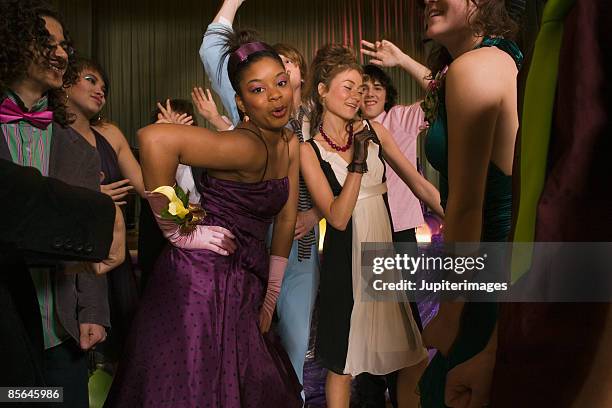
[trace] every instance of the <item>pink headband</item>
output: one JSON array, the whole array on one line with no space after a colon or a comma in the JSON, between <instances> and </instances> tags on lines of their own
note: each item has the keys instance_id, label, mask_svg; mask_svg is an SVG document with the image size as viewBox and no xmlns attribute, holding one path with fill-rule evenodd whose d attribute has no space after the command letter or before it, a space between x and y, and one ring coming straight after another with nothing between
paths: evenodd
<instances>
[{"instance_id":1,"label":"pink headband","mask_svg":"<svg viewBox=\"0 0 612 408\"><path fill-rule=\"evenodd\" d=\"M250 42L252 43L247 43L240 46L237 50L233 52L230 58L237 59L236 63L241 63L245 61L254 53L262 51L274 51L271 47L264 43L260 42Z\"/></svg>"}]
</instances>

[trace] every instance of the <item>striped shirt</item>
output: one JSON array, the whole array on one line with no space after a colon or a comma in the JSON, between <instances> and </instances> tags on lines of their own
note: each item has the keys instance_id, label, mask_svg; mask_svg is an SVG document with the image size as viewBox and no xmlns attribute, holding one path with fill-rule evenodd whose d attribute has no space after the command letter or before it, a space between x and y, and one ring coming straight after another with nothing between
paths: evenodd
<instances>
[{"instance_id":1,"label":"striped shirt","mask_svg":"<svg viewBox=\"0 0 612 408\"><path fill-rule=\"evenodd\" d=\"M298 241L298 261L302 261L304 259L309 259L311 255L312 246L316 244L316 240L314 228ZM313 206L312 200L301 174L299 175L299 188L298 211L305 211L310 210ZM304 107L300 107L297 119L293 117L289 122L289 124L301 143L305 141L303 130L305 113Z\"/></svg>"},{"instance_id":2,"label":"striped shirt","mask_svg":"<svg viewBox=\"0 0 612 408\"><path fill-rule=\"evenodd\" d=\"M53 126L49 125L46 129L40 129L23 120L9 123L1 123L0 127L14 163L24 166L36 168L45 176L49 176L49 158ZM55 303L54 288L51 271L47 267L37 268L30 267L30 271L35 288L42 319L45 349L50 348L63 342L69 336L59 322L56 312ZM31 112L37 112L46 110L48 106L48 100L46 95L32 106ZM27 111L21 99L15 94L9 91L5 97L14 101L23 111Z\"/></svg>"},{"instance_id":3,"label":"striped shirt","mask_svg":"<svg viewBox=\"0 0 612 408\"><path fill-rule=\"evenodd\" d=\"M29 167L33 167L39 170L43 176L48 176L50 146L52 134L52 125L45 129L40 129L23 120L15 122L1 124L2 130L13 161L14 163ZM48 105L47 97L45 96L32 106L31 112L37 112L46 110ZM9 92L6 98L10 99L27 112L22 101L16 94Z\"/></svg>"}]
</instances>

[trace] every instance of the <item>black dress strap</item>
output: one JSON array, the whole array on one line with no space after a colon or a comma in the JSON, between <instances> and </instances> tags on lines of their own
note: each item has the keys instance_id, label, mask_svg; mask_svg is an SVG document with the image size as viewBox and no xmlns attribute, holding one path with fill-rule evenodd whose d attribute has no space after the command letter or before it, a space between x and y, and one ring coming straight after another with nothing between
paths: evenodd
<instances>
[{"instance_id":1,"label":"black dress strap","mask_svg":"<svg viewBox=\"0 0 612 408\"><path fill-rule=\"evenodd\" d=\"M331 164L322 158L320 151L313 138L306 141L311 144L319 161L320 166L331 188L334 195L339 196L342 190L342 186L339 182L331 166Z\"/></svg>"},{"instance_id":2,"label":"black dress strap","mask_svg":"<svg viewBox=\"0 0 612 408\"><path fill-rule=\"evenodd\" d=\"M286 144L287 155L288 163L290 163L290 159L289 144L289 138L286 133L286 128L283 128L282 131L282 137Z\"/></svg>"},{"instance_id":3,"label":"black dress strap","mask_svg":"<svg viewBox=\"0 0 612 408\"><path fill-rule=\"evenodd\" d=\"M96 145L96 149L100 158L101 164L100 170L104 173L104 179L100 184L109 184L121 180L123 177L121 173L117 154L108 140L98 131L92 127L90 128L95 136Z\"/></svg>"}]
</instances>

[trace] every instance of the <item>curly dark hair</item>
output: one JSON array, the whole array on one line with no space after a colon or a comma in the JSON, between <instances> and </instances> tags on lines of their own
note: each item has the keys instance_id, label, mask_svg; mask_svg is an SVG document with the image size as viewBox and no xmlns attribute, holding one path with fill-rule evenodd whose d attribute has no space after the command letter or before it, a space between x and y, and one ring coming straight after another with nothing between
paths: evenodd
<instances>
[{"instance_id":1,"label":"curly dark hair","mask_svg":"<svg viewBox=\"0 0 612 408\"><path fill-rule=\"evenodd\" d=\"M468 15L468 21L473 33L479 36L486 36L503 37L509 39L514 39L518 31L518 24L510 15L507 4L513 2L506 0L486 0L477 2L476 0L465 0L467 5L471 2L475 7L475 10ZM428 57L427 64L431 71L431 78L452 61L452 57L446 48L435 42Z\"/></svg>"},{"instance_id":2,"label":"curly dark hair","mask_svg":"<svg viewBox=\"0 0 612 408\"><path fill-rule=\"evenodd\" d=\"M364 82L368 80L374 81L378 81L386 91L386 97L385 101L384 110L387 112L394 106L397 104L397 99L398 93L392 81L390 76L383 70L379 67L375 65L371 64L363 65L364 74L366 78Z\"/></svg>"},{"instance_id":3,"label":"curly dark hair","mask_svg":"<svg viewBox=\"0 0 612 408\"><path fill-rule=\"evenodd\" d=\"M336 75L342 72L353 69L363 75L363 69L361 65L357 63L356 57L354 51L349 47L339 44L328 44L318 49L311 65L309 77L307 82L305 96L312 108L310 115L311 129L312 136L317 133L319 124L321 123L323 112L323 103L318 91L318 87L319 83L323 83L326 87L330 86L331 82Z\"/></svg>"},{"instance_id":4,"label":"curly dark hair","mask_svg":"<svg viewBox=\"0 0 612 408\"><path fill-rule=\"evenodd\" d=\"M43 17L51 17L59 22L64 30L65 46L68 50L72 50L71 41L61 17L57 11L47 3L41 0L0 0L0 55L0 95L4 95L10 88L15 83L25 78L30 64L40 58L47 64L63 65L67 63L66 72L63 79L64 87L73 84L77 77L74 67L74 56L72 52L67 52L69 56L68 61L58 60L54 55L55 47L52 42ZM72 122L66 110L65 95L61 89L52 89L47 92L49 108L54 114L54 120L63 126L67 126Z\"/></svg>"}]
</instances>

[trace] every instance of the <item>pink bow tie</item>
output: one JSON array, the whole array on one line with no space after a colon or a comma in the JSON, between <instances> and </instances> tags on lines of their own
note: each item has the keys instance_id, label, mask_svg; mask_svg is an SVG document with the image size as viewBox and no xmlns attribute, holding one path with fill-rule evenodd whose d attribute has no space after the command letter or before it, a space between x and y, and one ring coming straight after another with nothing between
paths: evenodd
<instances>
[{"instance_id":1,"label":"pink bow tie","mask_svg":"<svg viewBox=\"0 0 612 408\"><path fill-rule=\"evenodd\" d=\"M0 105L0 123L9 123L21 120L25 120L34 126L41 129L46 129L52 121L53 117L53 112L46 110L38 112L23 112L21 108L12 100L6 97Z\"/></svg>"}]
</instances>

